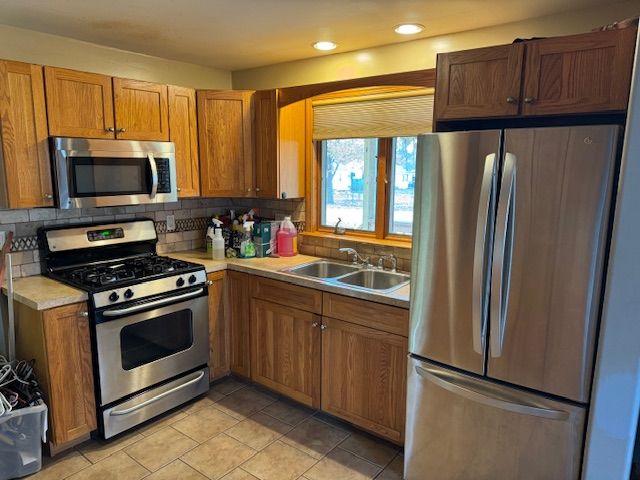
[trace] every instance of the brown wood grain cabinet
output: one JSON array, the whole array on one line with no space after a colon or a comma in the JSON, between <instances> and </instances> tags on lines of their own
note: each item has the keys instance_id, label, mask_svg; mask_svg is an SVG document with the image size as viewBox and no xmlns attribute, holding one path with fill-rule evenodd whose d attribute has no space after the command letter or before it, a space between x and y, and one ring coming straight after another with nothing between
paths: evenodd
<instances>
[{"instance_id":1,"label":"brown wood grain cabinet","mask_svg":"<svg viewBox=\"0 0 640 480\"><path fill-rule=\"evenodd\" d=\"M53 206L53 197L48 143L48 136L43 75L43 70L41 66L11 61L0 61L0 125L1 137L0 196L0 205L12 208L25 208Z\"/></svg>"},{"instance_id":2,"label":"brown wood grain cabinet","mask_svg":"<svg viewBox=\"0 0 640 480\"><path fill-rule=\"evenodd\" d=\"M50 136L57 136L97 138L111 139L115 138L115 126L114 119L112 78L108 76L47 66L44 67L48 123Z\"/></svg>"},{"instance_id":3,"label":"brown wood grain cabinet","mask_svg":"<svg viewBox=\"0 0 640 480\"><path fill-rule=\"evenodd\" d=\"M200 154L201 196L253 197L255 193L254 183L253 132L253 91L214 91L205 90L197 92L199 144Z\"/></svg>"},{"instance_id":4,"label":"brown wood grain cabinet","mask_svg":"<svg viewBox=\"0 0 640 480\"><path fill-rule=\"evenodd\" d=\"M200 193L200 181L198 147L198 137L195 89L180 87L168 85L169 138L175 145L176 170L178 197L197 197Z\"/></svg>"},{"instance_id":5,"label":"brown wood grain cabinet","mask_svg":"<svg viewBox=\"0 0 640 480\"><path fill-rule=\"evenodd\" d=\"M230 319L227 313L229 307L226 292L225 271L211 273L207 275L208 280L210 284L208 288L209 342L209 358L210 380L218 379L229 374L231 358L230 353Z\"/></svg>"},{"instance_id":6,"label":"brown wood grain cabinet","mask_svg":"<svg viewBox=\"0 0 640 480\"><path fill-rule=\"evenodd\" d=\"M434 117L438 121L500 117L504 118L552 115L567 115L593 113L622 113L627 107L637 28L596 32L528 41L513 44L448 53L438 54L435 108Z\"/></svg>"},{"instance_id":7,"label":"brown wood grain cabinet","mask_svg":"<svg viewBox=\"0 0 640 480\"><path fill-rule=\"evenodd\" d=\"M265 90L255 92L255 129L256 196L263 198L302 198L305 194L305 163L311 141L307 133L308 103L305 99L279 108L278 95L280 90Z\"/></svg>"},{"instance_id":8,"label":"brown wood grain cabinet","mask_svg":"<svg viewBox=\"0 0 640 480\"><path fill-rule=\"evenodd\" d=\"M407 338L372 328L326 317L323 317L322 346L322 410L346 420L354 424L397 443L402 443L404 438L407 354L408 349Z\"/></svg>"},{"instance_id":9,"label":"brown wood grain cabinet","mask_svg":"<svg viewBox=\"0 0 640 480\"><path fill-rule=\"evenodd\" d=\"M315 313L255 298L251 300L251 337L252 341L251 360L251 376L252 380L290 397L299 402L312 407L320 407L320 364L321 358L320 331L321 317Z\"/></svg>"},{"instance_id":10,"label":"brown wood grain cabinet","mask_svg":"<svg viewBox=\"0 0 640 480\"><path fill-rule=\"evenodd\" d=\"M36 375L42 387L49 410L49 436L53 451L62 446L76 443L88 437L90 433L97 428L93 373L89 324L87 312L87 304L83 302L41 311L34 310L20 303L16 303L16 353L18 358L35 360L34 367Z\"/></svg>"},{"instance_id":11,"label":"brown wood grain cabinet","mask_svg":"<svg viewBox=\"0 0 640 480\"><path fill-rule=\"evenodd\" d=\"M228 302L228 314L230 325L230 342L231 346L230 361L230 369L234 373L247 378L251 377L250 357L251 353L250 332L249 275L245 273L228 270L226 275Z\"/></svg>"},{"instance_id":12,"label":"brown wood grain cabinet","mask_svg":"<svg viewBox=\"0 0 640 480\"><path fill-rule=\"evenodd\" d=\"M115 114L116 138L121 139L157 141L169 141L169 135L167 85L129 79L113 78L113 83Z\"/></svg>"}]
</instances>

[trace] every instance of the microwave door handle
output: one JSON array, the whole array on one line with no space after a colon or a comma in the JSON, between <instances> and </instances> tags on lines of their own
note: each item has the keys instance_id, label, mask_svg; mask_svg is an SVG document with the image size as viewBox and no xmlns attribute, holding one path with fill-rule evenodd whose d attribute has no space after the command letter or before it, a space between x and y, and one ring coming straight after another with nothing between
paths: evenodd
<instances>
[{"instance_id":1,"label":"microwave door handle","mask_svg":"<svg viewBox=\"0 0 640 480\"><path fill-rule=\"evenodd\" d=\"M112 317L134 313L154 307L158 307L179 300L185 300L199 295L204 292L204 288L197 289L199 290L179 295L152 301L126 308L120 309L106 310L102 312L105 317Z\"/></svg>"},{"instance_id":2,"label":"microwave door handle","mask_svg":"<svg viewBox=\"0 0 640 480\"><path fill-rule=\"evenodd\" d=\"M473 297L472 314L473 346L475 353L484 354L487 314L487 306L488 294L486 273L487 267L488 250L487 245L493 234L493 224L494 218L492 212L494 208L495 188L495 175L496 153L485 156L483 177L481 186L475 242L473 272Z\"/></svg>"},{"instance_id":3,"label":"microwave door handle","mask_svg":"<svg viewBox=\"0 0 640 480\"><path fill-rule=\"evenodd\" d=\"M149 163L151 171L152 183L151 191L148 197L152 199L156 196L158 185L158 178L157 165L153 153L148 153L147 156Z\"/></svg>"},{"instance_id":4,"label":"microwave door handle","mask_svg":"<svg viewBox=\"0 0 640 480\"><path fill-rule=\"evenodd\" d=\"M491 298L490 345L491 357L497 358L502 355L503 345L507 319L510 287L513 246L515 231L516 173L516 156L507 152L505 156L504 166L497 213L498 220L496 225L495 244L496 245L493 257Z\"/></svg>"}]
</instances>

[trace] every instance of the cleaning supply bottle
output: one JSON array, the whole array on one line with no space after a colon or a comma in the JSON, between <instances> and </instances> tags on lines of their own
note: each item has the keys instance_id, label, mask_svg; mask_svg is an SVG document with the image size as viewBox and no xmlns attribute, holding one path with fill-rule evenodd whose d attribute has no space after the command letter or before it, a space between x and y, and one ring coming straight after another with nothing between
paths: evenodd
<instances>
[{"instance_id":1,"label":"cleaning supply bottle","mask_svg":"<svg viewBox=\"0 0 640 480\"><path fill-rule=\"evenodd\" d=\"M290 216L285 216L284 220L281 222L280 227L276 235L277 241L277 251L279 256L293 256L297 255L297 232L296 228L292 222Z\"/></svg>"},{"instance_id":2,"label":"cleaning supply bottle","mask_svg":"<svg viewBox=\"0 0 640 480\"><path fill-rule=\"evenodd\" d=\"M212 254L212 249L214 234L214 227L212 226L208 226L205 239L206 249L207 254Z\"/></svg>"},{"instance_id":3,"label":"cleaning supply bottle","mask_svg":"<svg viewBox=\"0 0 640 480\"><path fill-rule=\"evenodd\" d=\"M245 221L243 225L244 231L240 246L240 258L252 258L256 256L256 251L252 236L253 227L254 221Z\"/></svg>"},{"instance_id":4,"label":"cleaning supply bottle","mask_svg":"<svg viewBox=\"0 0 640 480\"><path fill-rule=\"evenodd\" d=\"M222 235L222 222L219 220L214 218L212 220L215 226L213 227L212 248L212 259L217 260L223 260L225 257L225 243L224 239Z\"/></svg>"}]
</instances>

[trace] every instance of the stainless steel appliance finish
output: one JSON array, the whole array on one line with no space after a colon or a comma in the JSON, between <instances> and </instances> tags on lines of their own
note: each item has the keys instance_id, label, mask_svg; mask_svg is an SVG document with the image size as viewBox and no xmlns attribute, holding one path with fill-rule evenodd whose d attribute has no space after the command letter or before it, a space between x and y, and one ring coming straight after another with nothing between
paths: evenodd
<instances>
[{"instance_id":1,"label":"stainless steel appliance finish","mask_svg":"<svg viewBox=\"0 0 640 480\"><path fill-rule=\"evenodd\" d=\"M341 263L325 261L322 260L290 268L289 272L316 278L335 278L358 270L360 267Z\"/></svg>"},{"instance_id":2,"label":"stainless steel appliance finish","mask_svg":"<svg viewBox=\"0 0 640 480\"><path fill-rule=\"evenodd\" d=\"M62 252L70 250L99 248L104 246L145 241L156 241L157 237L154 221L149 219L136 222L126 222L106 224L102 224L98 226L93 225L75 226L69 228L48 230L44 233L48 247L51 251ZM122 237L96 240L92 237L91 233L98 230L120 230L122 233Z\"/></svg>"},{"instance_id":3,"label":"stainless steel appliance finish","mask_svg":"<svg viewBox=\"0 0 640 480\"><path fill-rule=\"evenodd\" d=\"M553 400L439 367L410 357L408 375L408 415L405 448L405 479L420 479L455 480L508 480L575 479L579 476L583 433L586 414L585 408Z\"/></svg>"},{"instance_id":4,"label":"stainless steel appliance finish","mask_svg":"<svg viewBox=\"0 0 640 480\"><path fill-rule=\"evenodd\" d=\"M124 402L102 411L102 423L104 427L104 438L109 438L130 428L184 403L189 400L209 390L209 369L205 367L180 378L153 388L135 396Z\"/></svg>"},{"instance_id":5,"label":"stainless steel appliance finish","mask_svg":"<svg viewBox=\"0 0 640 480\"><path fill-rule=\"evenodd\" d=\"M338 282L352 286L356 286L373 290L387 290L407 284L410 280L410 276L405 274L386 272L380 270L368 269L364 269L357 272L346 275L338 279Z\"/></svg>"},{"instance_id":6,"label":"stainless steel appliance finish","mask_svg":"<svg viewBox=\"0 0 640 480\"><path fill-rule=\"evenodd\" d=\"M425 135L419 138L416 197L422 200L415 206L411 301L405 471L406 479L465 479L469 478L578 479L586 411L590 390L595 342L619 132L618 126L577 126ZM482 144L493 135L493 146L482 149L469 147Z\"/></svg>"},{"instance_id":7,"label":"stainless steel appliance finish","mask_svg":"<svg viewBox=\"0 0 640 480\"><path fill-rule=\"evenodd\" d=\"M104 406L134 392L142 390L187 371L195 366L206 364L208 360L208 307L207 296L202 296L203 289L196 289L191 296L175 304L175 300L186 294L175 294L162 298L164 302L174 302L168 305L154 308L153 304L141 313L129 313L124 309L117 307L102 310L101 315L110 319L96 324L96 343L100 389L100 404ZM159 319L163 317L167 318L164 322L150 325L146 332L134 331L131 336L129 351L123 344L126 339L126 328ZM171 333L183 333L188 336L182 344ZM184 324L191 332L174 332ZM181 313L188 317L187 321L177 324ZM120 315L108 315L112 312L120 312ZM144 308L146 303L140 303L139 307ZM164 335L158 329L166 330Z\"/></svg>"},{"instance_id":8,"label":"stainless steel appliance finish","mask_svg":"<svg viewBox=\"0 0 640 480\"><path fill-rule=\"evenodd\" d=\"M173 142L155 142L94 139L51 137L57 207L65 209L69 208L98 207L139 204L172 202L177 200L176 170L175 163L175 148Z\"/></svg>"}]
</instances>

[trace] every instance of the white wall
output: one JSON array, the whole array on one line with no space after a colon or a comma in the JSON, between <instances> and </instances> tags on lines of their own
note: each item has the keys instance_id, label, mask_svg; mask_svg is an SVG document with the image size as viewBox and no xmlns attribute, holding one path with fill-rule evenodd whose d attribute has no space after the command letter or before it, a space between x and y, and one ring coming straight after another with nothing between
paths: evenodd
<instances>
[{"instance_id":1,"label":"white wall","mask_svg":"<svg viewBox=\"0 0 640 480\"><path fill-rule=\"evenodd\" d=\"M619 194L617 203L600 336L583 474L583 478L589 480L628 480L633 450L640 403L640 208L640 124L640 77L638 70L640 55L636 48L636 61L622 161Z\"/></svg>"},{"instance_id":2,"label":"white wall","mask_svg":"<svg viewBox=\"0 0 640 480\"><path fill-rule=\"evenodd\" d=\"M31 63L68 68L120 77L199 88L222 89L231 88L231 73L224 70L145 55L98 45L73 39L0 24L0 59L16 60Z\"/></svg>"}]
</instances>

